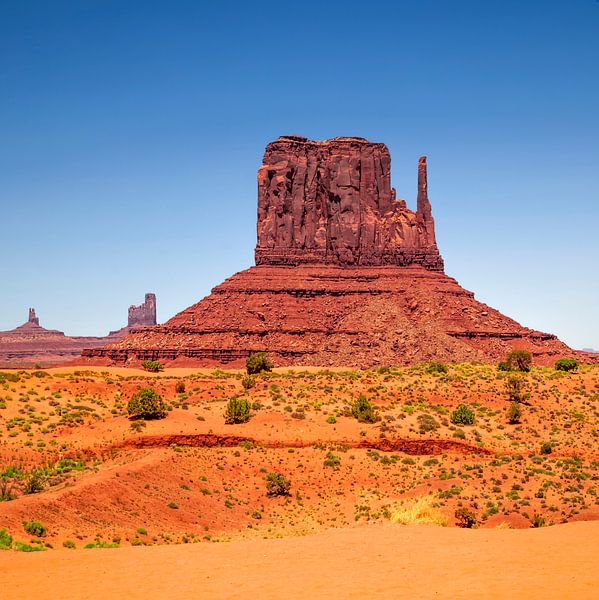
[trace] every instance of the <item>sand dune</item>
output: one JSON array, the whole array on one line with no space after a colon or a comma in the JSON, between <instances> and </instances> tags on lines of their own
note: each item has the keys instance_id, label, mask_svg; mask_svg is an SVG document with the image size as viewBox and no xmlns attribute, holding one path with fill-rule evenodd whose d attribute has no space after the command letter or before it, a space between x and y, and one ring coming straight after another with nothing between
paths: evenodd
<instances>
[{"instance_id":1,"label":"sand dune","mask_svg":"<svg viewBox=\"0 0 599 600\"><path fill-rule=\"evenodd\" d=\"M65 550L32 554L5 552L0 555L0 581L3 598L43 597L57 599L94 598L254 598L258 599L293 598L521 598L533 599L597 598L599 590L599 522L581 522L548 528L521 530L466 530L434 527L366 526L326 531L314 536L224 543L70 551Z\"/></svg>"}]
</instances>

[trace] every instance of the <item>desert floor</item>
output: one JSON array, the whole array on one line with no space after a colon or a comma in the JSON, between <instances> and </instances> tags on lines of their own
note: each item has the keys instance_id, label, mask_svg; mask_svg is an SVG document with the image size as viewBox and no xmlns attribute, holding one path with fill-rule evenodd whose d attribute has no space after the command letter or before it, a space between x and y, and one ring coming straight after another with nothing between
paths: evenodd
<instances>
[{"instance_id":1,"label":"desert floor","mask_svg":"<svg viewBox=\"0 0 599 600\"><path fill-rule=\"evenodd\" d=\"M428 526L362 526L326 531L311 536L212 544L185 545L93 550L88 552L0 553L0 588L4 599L39 597L61 599L87 598L261 598L472 598L585 599L598 598L599 523L574 523L548 528L521 530L469 530Z\"/></svg>"},{"instance_id":2,"label":"desert floor","mask_svg":"<svg viewBox=\"0 0 599 600\"><path fill-rule=\"evenodd\" d=\"M136 368L78 367L0 372L0 590L13 597L42 592L54 597L94 597L129 590L120 597L159 596L171 585L181 594L204 590L205 597L240 597L253 592L260 597L399 597L590 597L599 586L597 557L599 506L599 366L582 366L570 374L539 366L524 374L499 372L493 365L453 364L443 370L430 365L372 370L286 369L247 378L242 371L178 368L152 374ZM128 399L145 387L159 392L168 409L164 419L137 422L127 416ZM241 424L225 424L224 410L233 395L251 402L251 419ZM515 377L521 381L520 422L509 423L509 379ZM361 394L373 404L376 422L358 422L350 407ZM290 481L289 495L269 496L264 478L274 471ZM463 403L475 414L473 425L454 424L452 414ZM467 511L476 529L461 529L459 511Z\"/></svg>"}]
</instances>

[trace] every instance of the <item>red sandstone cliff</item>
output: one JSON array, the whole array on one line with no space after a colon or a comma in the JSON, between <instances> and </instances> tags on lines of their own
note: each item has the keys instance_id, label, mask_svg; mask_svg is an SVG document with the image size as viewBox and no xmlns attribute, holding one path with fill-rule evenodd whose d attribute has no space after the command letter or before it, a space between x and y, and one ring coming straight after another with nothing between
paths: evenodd
<instances>
[{"instance_id":1,"label":"red sandstone cliff","mask_svg":"<svg viewBox=\"0 0 599 600\"><path fill-rule=\"evenodd\" d=\"M278 365L369 366L384 364L408 364L423 361L497 361L513 348L530 350L538 363L548 363L574 352L553 335L528 329L477 300L443 272L443 262L436 245L433 217L427 191L426 159L422 156L418 165L417 212L411 211L390 186L390 155L385 145L358 138L337 138L319 143L296 136L284 136L268 145L258 175L258 210L256 266L236 274L212 290L211 294L160 326L145 328L110 346L83 352L90 360L119 363L151 359L213 365L228 363L239 366L249 353L265 349Z\"/></svg>"}]
</instances>

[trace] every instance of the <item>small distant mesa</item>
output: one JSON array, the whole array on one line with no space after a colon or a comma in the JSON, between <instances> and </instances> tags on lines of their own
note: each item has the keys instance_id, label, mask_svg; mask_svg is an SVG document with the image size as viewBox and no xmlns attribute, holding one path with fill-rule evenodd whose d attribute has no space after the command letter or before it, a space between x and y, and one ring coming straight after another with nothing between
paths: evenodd
<instances>
[{"instance_id":1,"label":"small distant mesa","mask_svg":"<svg viewBox=\"0 0 599 600\"><path fill-rule=\"evenodd\" d=\"M156 325L156 296L152 293L147 293L143 304L129 306L127 326L115 331L111 331L108 335L103 337L87 336L66 336L63 331L46 329L40 325L40 321L34 308L29 308L27 321L21 325L12 330L0 332L0 367L25 367L37 364L45 366L68 362L80 357L84 348L93 348L116 342L124 337L136 328Z\"/></svg>"},{"instance_id":2,"label":"small distant mesa","mask_svg":"<svg viewBox=\"0 0 599 600\"><path fill-rule=\"evenodd\" d=\"M437 246L428 186L426 156L418 159L416 211L412 211L391 185L391 158L387 145L356 137L340 137L318 142L298 135L285 135L268 144L258 174L256 265L230 277L212 290L211 294L160 325L132 333L112 345L83 351L84 360L93 364L136 364L144 360L158 360L170 365L241 366L252 352L267 351L277 366L296 365L366 367L436 361L500 361L514 348L532 352L538 364L552 364L557 357L578 355L553 335L529 329L479 301L444 272L444 262Z\"/></svg>"}]
</instances>

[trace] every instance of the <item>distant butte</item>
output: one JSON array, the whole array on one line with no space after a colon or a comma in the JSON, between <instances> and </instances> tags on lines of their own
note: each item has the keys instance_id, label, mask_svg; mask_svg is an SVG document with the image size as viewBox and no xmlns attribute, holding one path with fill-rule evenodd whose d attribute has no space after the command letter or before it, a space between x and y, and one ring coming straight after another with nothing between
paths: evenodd
<instances>
[{"instance_id":1,"label":"distant butte","mask_svg":"<svg viewBox=\"0 0 599 600\"><path fill-rule=\"evenodd\" d=\"M179 313L163 325L136 331L109 347L85 350L83 354L89 361L116 365L154 359L176 364L241 365L250 352L267 351L278 365L356 366L397 365L428 361L498 361L514 348L531 350L537 363L550 363L557 357L575 354L553 335L528 329L477 300L444 272L444 264L436 243L434 222L428 192L426 157L419 159L417 209L413 212L391 187L390 156L386 145L355 137L340 137L320 142L297 136L283 136L268 145L258 175L258 204L256 265L227 279L201 301Z\"/></svg>"},{"instance_id":2,"label":"distant butte","mask_svg":"<svg viewBox=\"0 0 599 600\"><path fill-rule=\"evenodd\" d=\"M45 366L69 362L80 357L84 348L102 347L118 341L132 331L134 327L156 324L156 298L154 294L146 294L144 304L129 307L128 325L103 337L81 336L66 336L63 331L46 329L40 325L39 319L34 308L29 308L28 319L25 323L9 331L0 332L0 367L23 367L32 366L38 363Z\"/></svg>"}]
</instances>

